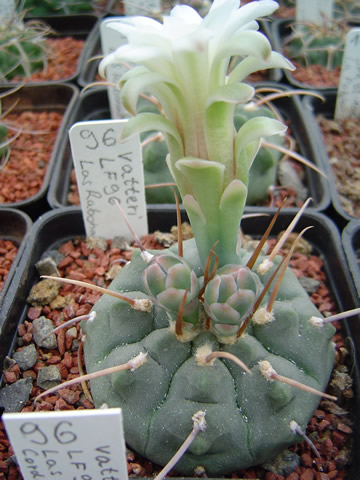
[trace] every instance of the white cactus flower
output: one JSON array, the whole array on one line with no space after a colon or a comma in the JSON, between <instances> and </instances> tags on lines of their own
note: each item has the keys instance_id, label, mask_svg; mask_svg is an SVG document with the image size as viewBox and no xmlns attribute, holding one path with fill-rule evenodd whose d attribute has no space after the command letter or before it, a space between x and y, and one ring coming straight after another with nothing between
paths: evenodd
<instances>
[{"instance_id":1,"label":"white cactus flower","mask_svg":"<svg viewBox=\"0 0 360 480\"><path fill-rule=\"evenodd\" d=\"M110 28L117 30L127 38L128 43L120 47L102 60L99 71L105 77L107 66L128 61L135 66L120 78L121 97L124 107L135 116L139 95L144 94L155 97L161 106L158 113L140 113L129 121L123 131L124 138L142 131L159 131L163 133L169 150L167 161L170 171L176 182L192 224L203 264L213 244L219 240L218 252L221 264L232 263L236 255L238 228L246 199L250 168L260 146L262 137L283 133L287 128L277 120L264 117L256 117L247 122L236 132L233 119L236 105L251 100L255 89L242 81L252 72L273 67L292 68L292 64L281 55L273 51L267 37L259 32L256 18L272 14L279 4L272 0L254 1L240 8L240 0L214 0L207 15L203 18L189 5L176 5L169 15L164 15L162 22L146 17L125 17L108 24ZM230 60L235 56L240 59L232 71L228 72Z\"/></svg>"}]
</instances>

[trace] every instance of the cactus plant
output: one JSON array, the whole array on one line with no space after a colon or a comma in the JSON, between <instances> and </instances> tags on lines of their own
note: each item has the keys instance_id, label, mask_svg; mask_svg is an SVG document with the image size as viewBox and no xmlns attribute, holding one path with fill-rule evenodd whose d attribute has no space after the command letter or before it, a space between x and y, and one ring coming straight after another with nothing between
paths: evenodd
<instances>
[{"instance_id":1,"label":"cactus plant","mask_svg":"<svg viewBox=\"0 0 360 480\"><path fill-rule=\"evenodd\" d=\"M249 187L249 170L263 138L283 132L286 127L279 121L266 117L253 117L235 131L234 114L236 105L248 102L255 90L241 81L252 71L271 67L293 68L288 61L272 50L269 41L256 30L256 18L271 14L279 6L272 0L254 1L240 8L237 0L215 0L204 20L189 6L176 6L162 24L145 17L124 18L112 25L128 37L129 43L105 57L99 68L103 75L111 62L130 60L138 64L123 76L120 82L123 103L134 116L124 129L124 137L144 130L163 131L169 149L168 166L180 192L196 237L161 253L135 250L131 261L111 283L110 290L120 293L121 299L105 295L94 305L91 319L82 322L85 337L84 348L87 371L98 376L91 380L91 391L96 406L122 407L126 440L133 449L158 464L165 465L192 431L193 418L204 418L189 448L176 466L177 472L191 475L197 466L203 466L209 475L219 475L265 461L289 445L303 439L297 433L306 426L318 404L318 396L294 387L301 383L318 390L324 390L331 372L334 356L332 324L320 322L321 316L292 272L286 268L289 257L283 263L274 250L270 257L261 252L265 238L252 255L240 245L239 227ZM143 92L156 96L162 106L162 115L154 113L136 114L137 98ZM239 54L243 59L230 74L226 73L230 57ZM107 377L98 377L99 370L125 364ZM294 382L284 383L284 377L290 377Z\"/></svg>"},{"instance_id":2,"label":"cactus plant","mask_svg":"<svg viewBox=\"0 0 360 480\"><path fill-rule=\"evenodd\" d=\"M321 65L328 70L341 66L342 62L344 49L346 32L348 31L348 26L341 20L324 18L321 24L306 22L296 22L291 25L292 33L284 39L284 45L286 53L292 61L296 61L305 66L315 64Z\"/></svg>"},{"instance_id":3,"label":"cactus plant","mask_svg":"<svg viewBox=\"0 0 360 480\"><path fill-rule=\"evenodd\" d=\"M334 17L341 19L346 22L352 23L356 23L360 21L360 8L359 3L355 0L336 0L334 6Z\"/></svg>"},{"instance_id":4,"label":"cactus plant","mask_svg":"<svg viewBox=\"0 0 360 480\"><path fill-rule=\"evenodd\" d=\"M33 16L44 16L54 14L63 14L67 15L71 14L91 12L95 10L98 2L95 0L90 1L86 0L26 0L22 2L21 8L25 9Z\"/></svg>"},{"instance_id":5,"label":"cactus plant","mask_svg":"<svg viewBox=\"0 0 360 480\"><path fill-rule=\"evenodd\" d=\"M47 67L48 49L45 42L45 37L50 33L50 28L40 21L30 21L24 22L24 12L16 12L9 18L2 19L0 27L0 79L3 83L9 81L16 76L29 77L34 71Z\"/></svg>"},{"instance_id":6,"label":"cactus plant","mask_svg":"<svg viewBox=\"0 0 360 480\"><path fill-rule=\"evenodd\" d=\"M11 107L4 112L2 110L2 104L1 102L3 98L8 96L17 91L21 87L16 87L0 94L0 168L4 167L10 155L10 145L15 138L20 134L20 130L14 126L6 124L5 118ZM9 131L15 132L13 135L9 136Z\"/></svg>"}]
</instances>

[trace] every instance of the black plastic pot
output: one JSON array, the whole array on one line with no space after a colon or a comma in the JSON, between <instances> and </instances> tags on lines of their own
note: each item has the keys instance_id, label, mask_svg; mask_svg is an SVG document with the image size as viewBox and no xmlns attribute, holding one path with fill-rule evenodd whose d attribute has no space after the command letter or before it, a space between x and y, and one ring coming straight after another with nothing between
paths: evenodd
<instances>
[{"instance_id":1,"label":"black plastic pot","mask_svg":"<svg viewBox=\"0 0 360 480\"><path fill-rule=\"evenodd\" d=\"M10 288L11 281L15 273L23 252L32 224L32 222L28 215L18 210L8 208L0 209L0 238L3 240L9 240L13 242L18 249L16 257L12 263L0 293L0 305L2 305L7 292ZM2 324L0 324L0 332L2 328Z\"/></svg>"},{"instance_id":2,"label":"black plastic pot","mask_svg":"<svg viewBox=\"0 0 360 480\"><path fill-rule=\"evenodd\" d=\"M100 62L99 58L92 60L94 58L102 55L100 36L100 27L101 19L93 28L87 39L84 48L81 66L81 70L78 79L79 85L83 87L95 81L98 70L98 66ZM280 82L283 77L283 73L281 69L277 68L267 70L269 81ZM272 33L268 23L264 21L259 21L260 30L268 37L274 47L271 37ZM110 9L111 15L120 16L116 13Z\"/></svg>"},{"instance_id":3,"label":"black plastic pot","mask_svg":"<svg viewBox=\"0 0 360 480\"><path fill-rule=\"evenodd\" d=\"M70 36L76 39L82 40L86 40L89 34L98 20L98 16L89 14L87 15L57 15L42 17L32 17L32 20L38 20L47 24L53 32L48 38L60 38ZM77 67L75 73L65 78L45 82L50 84L62 82L76 82L82 68L85 53L84 48L77 63ZM26 84L32 85L42 83L37 81L26 81ZM12 82L7 84L1 83L6 86L17 84L21 84L23 82Z\"/></svg>"},{"instance_id":4,"label":"black plastic pot","mask_svg":"<svg viewBox=\"0 0 360 480\"><path fill-rule=\"evenodd\" d=\"M80 86L83 87L95 81L98 70L98 67L100 62L100 58L93 58L102 55L101 43L100 38L100 27L101 19L94 25L86 40L84 47L80 71L77 81Z\"/></svg>"},{"instance_id":5,"label":"black plastic pot","mask_svg":"<svg viewBox=\"0 0 360 480\"><path fill-rule=\"evenodd\" d=\"M29 214L34 221L41 213L49 209L46 199L46 193L49 185L52 172L56 162L56 153L57 147L66 134L66 130L68 123L68 117L73 107L78 94L78 88L70 84L59 84L48 84L26 85L10 96L3 98L2 103L2 108L5 111L17 101L18 101L12 112L35 111L56 111L63 114L63 119L61 124L50 160L48 164L47 171L41 189L33 196L25 200L17 202L4 204L0 204L0 210L4 208L14 207L22 210ZM10 88L0 87L0 92L5 92Z\"/></svg>"},{"instance_id":6,"label":"black plastic pot","mask_svg":"<svg viewBox=\"0 0 360 480\"><path fill-rule=\"evenodd\" d=\"M345 228L342 233L342 238L343 246L348 263L349 267L351 273L360 299L360 219L358 220L353 220L347 224Z\"/></svg>"},{"instance_id":7,"label":"black plastic pot","mask_svg":"<svg viewBox=\"0 0 360 480\"><path fill-rule=\"evenodd\" d=\"M289 35L292 31L290 25L294 23L295 19L277 19L272 22L271 27L272 36L273 42L273 48L278 52L284 54L282 43L283 39ZM283 71L286 81L291 85L297 88L307 89L320 91L321 93L326 92L336 91L338 86L331 87L321 86L317 86L301 82L295 79L295 78L290 70L284 69Z\"/></svg>"},{"instance_id":8,"label":"black plastic pot","mask_svg":"<svg viewBox=\"0 0 360 480\"><path fill-rule=\"evenodd\" d=\"M81 211L77 208L64 208L45 213L34 225L21 262L13 279L13 285L18 286L12 297L7 296L0 314L2 323L4 327L1 332L0 345L0 360L2 361L7 354L11 354L16 342L16 328L26 317L27 307L26 300L30 289L39 279L34 264L49 251L72 238L79 236L84 236L84 228ZM314 227L306 232L305 237L314 247L314 253L320 255L324 262L324 268L333 298L340 310L354 308L358 300L348 272L339 234L337 229L333 223L323 215L316 212L308 212L300 219L295 231L300 231L306 226L313 225ZM150 231L157 229L167 231L176 221L175 210L164 208L163 211L148 209L148 216ZM244 233L260 237L271 219L268 217L264 219L254 218L243 219L242 226ZM354 318L344 322L344 330L345 336L351 337L353 343L359 346L360 338L360 328L359 319ZM346 478L354 480L358 479L360 451L360 444L358 435L354 435L353 466L353 473ZM272 233L277 234L289 224L297 210L291 209L281 213ZM360 404L357 391L356 393L354 415L356 416L353 431L358 433ZM357 366L360 359L360 349L357 353L357 359L354 363L353 378L358 386L358 373Z\"/></svg>"},{"instance_id":9,"label":"black plastic pot","mask_svg":"<svg viewBox=\"0 0 360 480\"><path fill-rule=\"evenodd\" d=\"M312 144L312 148L316 153L319 159L319 161L323 166L324 170L328 177L328 182L332 205L334 210L336 222L341 230L347 222L355 218L346 212L341 204L337 190L335 180L335 176L332 170L329 157L324 143L322 134L319 123L317 121L316 117L320 114L330 119L334 117L336 98L336 91L324 93L325 102L313 97L304 97L303 104L307 127L312 133L310 140Z\"/></svg>"},{"instance_id":10,"label":"black plastic pot","mask_svg":"<svg viewBox=\"0 0 360 480\"><path fill-rule=\"evenodd\" d=\"M300 153L320 168L323 166L318 163L316 154L309 141L310 132L304 119L301 102L298 97L287 97L276 100L275 104L290 124L291 131L299 146ZM67 199L70 183L70 177L73 166L68 136L62 138L57 150L57 162L48 193L48 201L52 208L56 208L68 205ZM110 119L109 105L106 88L101 87L89 90L81 94L68 119L67 130L74 122L104 119ZM330 198L326 179L311 169L305 167L305 183L313 200L311 208L317 211L323 211L329 206ZM285 86L268 82L255 85L260 87L285 88ZM265 207L248 207L249 211L256 212L263 212ZM266 208L266 211L273 211L276 209ZM156 205L161 209L161 205Z\"/></svg>"}]
</instances>

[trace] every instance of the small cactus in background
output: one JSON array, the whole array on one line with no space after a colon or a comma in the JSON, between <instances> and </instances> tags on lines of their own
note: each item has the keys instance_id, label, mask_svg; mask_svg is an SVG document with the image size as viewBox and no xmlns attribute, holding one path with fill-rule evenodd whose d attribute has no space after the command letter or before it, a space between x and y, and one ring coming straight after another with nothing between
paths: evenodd
<instances>
[{"instance_id":1,"label":"small cactus in background","mask_svg":"<svg viewBox=\"0 0 360 480\"><path fill-rule=\"evenodd\" d=\"M0 94L0 168L4 167L10 155L10 146L13 140L18 137L21 132L18 128L12 125L11 126L6 123L6 116L8 112L12 107L8 108L4 113L2 110L2 99L8 96L17 91L21 87L16 87L13 89ZM11 135L9 133L10 131L15 133Z\"/></svg>"},{"instance_id":2,"label":"small cactus in background","mask_svg":"<svg viewBox=\"0 0 360 480\"><path fill-rule=\"evenodd\" d=\"M272 0L254 1L240 8L237 0L215 0L204 20L189 6L177 6L161 23L146 17L123 18L112 26L128 37L128 43L106 57L100 65L100 72L105 76L106 66L115 62L131 61L137 64L120 79L123 104L133 115L123 130L124 137L143 131L163 132L168 148L167 164L179 190L196 238L155 254L135 249L131 260L110 285L112 292L120 292L120 299L104 295L94 306L91 320L83 321L85 359L95 405L122 406L126 440L132 449L163 466L185 442L188 450L176 466L177 472L189 475L201 464L210 475L220 475L263 462L291 444L303 440L297 433L305 428L319 402L313 391L325 389L335 356L331 339L335 329L329 324L314 325L309 319L321 317L295 276L287 267L293 248L283 262L274 252L268 257L261 253L265 237L252 255L242 247L239 227L250 185L250 170L263 138L283 133L287 129L279 120L265 116L253 116L237 129L233 125L237 106L247 104L254 96L254 88L242 82L251 72L266 68L293 68L286 59L272 50L267 38L257 31L256 18L272 14L278 5ZM136 113L138 97L143 93L155 96L162 107L161 113ZM153 306L145 311L134 308L135 300L149 300ZM146 359L136 371L128 360L146 355ZM229 59L237 54L242 59L228 75ZM110 369L111 375L99 377L101 369ZM200 415L203 420L197 429L193 422ZM192 430L194 434L191 446L186 443Z\"/></svg>"},{"instance_id":3,"label":"small cactus in background","mask_svg":"<svg viewBox=\"0 0 360 480\"><path fill-rule=\"evenodd\" d=\"M324 18L321 25L308 22L297 22L292 25L292 32L289 36L285 38L283 43L286 53L291 60L298 62L304 66L316 64L321 65L328 70L341 66L342 62L345 42L345 38L348 28L344 22L337 20Z\"/></svg>"},{"instance_id":4,"label":"small cactus in background","mask_svg":"<svg viewBox=\"0 0 360 480\"><path fill-rule=\"evenodd\" d=\"M336 0L334 4L334 16L340 20L344 22L353 23L358 23L360 20L360 5L358 0Z\"/></svg>"},{"instance_id":5,"label":"small cactus in background","mask_svg":"<svg viewBox=\"0 0 360 480\"><path fill-rule=\"evenodd\" d=\"M0 27L0 81L5 82L10 81L14 76L29 77L34 71L46 68L48 55L48 48L45 42L45 38L50 32L50 28L41 22L37 21L23 21L24 16L24 12L15 13L9 18L2 19Z\"/></svg>"},{"instance_id":6,"label":"small cactus in background","mask_svg":"<svg viewBox=\"0 0 360 480\"><path fill-rule=\"evenodd\" d=\"M22 3L21 8L26 10L30 15L35 16L44 16L54 14L60 14L65 15L81 13L86 13L93 12L96 8L98 1L94 0L29 0L24 0Z\"/></svg>"},{"instance_id":7,"label":"small cactus in background","mask_svg":"<svg viewBox=\"0 0 360 480\"><path fill-rule=\"evenodd\" d=\"M168 149L166 143L161 135L158 135L148 143L144 144L142 149L143 155L144 175L145 185L155 185L173 183L173 179L168 168L165 160L168 153ZM149 204L153 204L174 203L174 194L171 186L163 186L159 187L146 189L146 202Z\"/></svg>"}]
</instances>

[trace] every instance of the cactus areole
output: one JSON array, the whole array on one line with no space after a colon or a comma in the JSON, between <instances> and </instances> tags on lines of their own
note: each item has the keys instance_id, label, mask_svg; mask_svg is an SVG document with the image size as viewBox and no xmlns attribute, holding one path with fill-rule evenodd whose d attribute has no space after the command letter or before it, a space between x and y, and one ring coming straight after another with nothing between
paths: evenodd
<instances>
[{"instance_id":1,"label":"cactus areole","mask_svg":"<svg viewBox=\"0 0 360 480\"><path fill-rule=\"evenodd\" d=\"M264 117L251 118L236 131L234 124L234 107L251 99L254 89L241 81L256 69L278 67L293 68L286 59L274 52L265 36L257 31L256 18L271 14L279 5L271 0L255 1L239 8L239 0L215 0L207 16L202 19L193 9L185 5L177 6L160 23L150 18L130 17L114 22L113 27L126 35L129 42L102 60L100 71L104 76L108 64L123 61L137 63L120 80L122 102L135 115L128 123L124 135L147 130L162 131L170 152L167 161L180 192L196 238L184 242L182 255L173 247L154 255L137 250L109 288L121 292L129 298L151 300L150 308L141 308L141 301L133 304L105 295L95 304L96 319L84 323L86 368L89 373L127 362L141 353L146 355L146 361L139 367L92 380L91 390L96 406L122 407L126 440L131 448L159 465L165 465L192 432L192 419L200 411L205 413L206 427L202 428L176 467L177 472L191 476L198 465L204 467L208 475L219 475L264 462L301 438L290 425L306 426L318 404L319 397L273 378L272 371L322 391L328 382L334 358L333 327L309 322L311 317L321 317L293 273L286 269L282 282L268 281L281 260L278 256L270 259L260 254L250 260L251 254L240 246L239 226L247 195L249 170L263 137L283 132L286 128L276 120ZM137 98L144 92L155 97L161 105L161 114L145 113L136 115ZM228 60L236 54L241 58L234 70L227 75ZM245 363L245 369L228 358L229 353Z\"/></svg>"}]
</instances>

